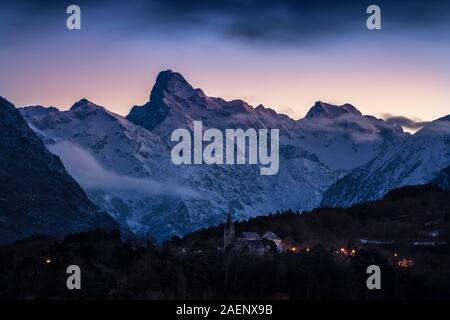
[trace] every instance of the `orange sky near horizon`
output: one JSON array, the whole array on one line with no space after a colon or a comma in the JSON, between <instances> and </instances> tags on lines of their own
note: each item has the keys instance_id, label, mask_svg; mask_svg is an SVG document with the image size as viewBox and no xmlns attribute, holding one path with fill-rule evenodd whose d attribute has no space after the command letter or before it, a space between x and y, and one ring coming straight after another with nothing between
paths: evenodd
<instances>
[{"instance_id":1,"label":"orange sky near horizon","mask_svg":"<svg viewBox=\"0 0 450 320\"><path fill-rule=\"evenodd\" d=\"M446 55L449 47L442 45L444 50L415 50L414 55L408 54L410 42L405 40L402 50L392 51L388 41L382 46L362 46L355 38L354 45L331 44L325 51L323 46L300 50L296 48L264 50L235 43L222 43L204 39L187 48L183 43L164 42L158 47L146 45L140 41L127 40L125 56L123 42L107 44L83 40L83 51L62 46L55 50L44 50L59 40L51 39L37 43L33 51L0 52L0 64L3 75L7 75L7 81L1 81L0 94L18 106L34 105L55 106L64 110L82 98L86 98L118 114L127 115L132 106L146 103L158 72L168 69L179 72L196 88L202 88L207 95L221 97L228 100L241 99L254 106L261 104L297 119L302 118L317 100L335 104L352 103L363 113L380 117L384 114L399 115L429 121L450 114L450 63Z\"/></svg>"}]
</instances>

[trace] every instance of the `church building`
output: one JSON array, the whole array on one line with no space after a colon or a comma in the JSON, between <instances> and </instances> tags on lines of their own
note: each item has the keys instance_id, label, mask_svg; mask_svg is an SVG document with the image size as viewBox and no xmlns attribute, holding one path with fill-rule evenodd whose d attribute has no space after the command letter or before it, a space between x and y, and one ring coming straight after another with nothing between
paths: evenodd
<instances>
[{"instance_id":1,"label":"church building","mask_svg":"<svg viewBox=\"0 0 450 320\"><path fill-rule=\"evenodd\" d=\"M229 214L226 222L224 226L224 249L225 249L231 245L234 242L235 238L235 231L234 224L231 218L231 214Z\"/></svg>"},{"instance_id":2,"label":"church building","mask_svg":"<svg viewBox=\"0 0 450 320\"><path fill-rule=\"evenodd\" d=\"M279 237L272 232L266 232L262 238L257 232L241 232L237 238L235 235L235 227L230 213L224 226L224 234L223 249L225 252L230 251L243 253L263 255L282 251L281 240Z\"/></svg>"}]
</instances>

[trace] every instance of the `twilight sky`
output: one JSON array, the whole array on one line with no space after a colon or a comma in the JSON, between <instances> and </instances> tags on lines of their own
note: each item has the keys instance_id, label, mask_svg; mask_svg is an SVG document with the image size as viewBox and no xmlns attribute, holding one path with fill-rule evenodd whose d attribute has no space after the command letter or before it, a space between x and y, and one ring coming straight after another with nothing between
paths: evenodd
<instances>
[{"instance_id":1,"label":"twilight sky","mask_svg":"<svg viewBox=\"0 0 450 320\"><path fill-rule=\"evenodd\" d=\"M262 104L297 118L303 117L316 100L341 104L347 102L355 104L364 114L405 116L411 119L396 117L391 121L428 121L450 113L450 1L383 0L379 1L331 0L306 1L292 0L277 1L247 0L146 0L116 1L52 0L40 1L22 0L10 1L0 0L0 94L18 106L31 105L52 105L65 109L81 98L86 98L124 116L133 105L146 103L158 71L169 69L182 73L194 87L201 87L207 95L233 99L242 99L254 105ZM380 5L382 15L382 30L371 31L366 28L366 8L372 4ZM80 5L82 15L82 29L70 31L66 27L66 7L71 4Z\"/></svg>"}]
</instances>

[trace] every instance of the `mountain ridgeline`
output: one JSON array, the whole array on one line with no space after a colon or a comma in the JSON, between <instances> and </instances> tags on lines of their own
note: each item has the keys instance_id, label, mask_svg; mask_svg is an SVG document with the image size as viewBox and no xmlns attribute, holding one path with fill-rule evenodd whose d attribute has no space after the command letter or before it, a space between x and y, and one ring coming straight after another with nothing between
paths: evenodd
<instances>
[{"instance_id":1,"label":"mountain ridgeline","mask_svg":"<svg viewBox=\"0 0 450 320\"><path fill-rule=\"evenodd\" d=\"M0 97L0 210L0 243L10 242L39 233L43 233L55 236L62 236L75 232L92 229L98 227L108 229L116 228L117 225L110 216L98 209L88 198L83 190L65 170L63 165L59 158L48 151L42 142L29 127L16 108L4 98Z\"/></svg>"},{"instance_id":2,"label":"mountain ridgeline","mask_svg":"<svg viewBox=\"0 0 450 320\"><path fill-rule=\"evenodd\" d=\"M450 117L444 117L430 123L417 132L402 144L386 150L364 165L354 170L331 186L324 195L322 202L322 206L340 206L347 207L357 203L379 199L392 189L410 185L419 185L431 182L448 189L448 167L450 160Z\"/></svg>"},{"instance_id":3,"label":"mountain ridgeline","mask_svg":"<svg viewBox=\"0 0 450 320\"><path fill-rule=\"evenodd\" d=\"M228 101L207 95L200 89L195 89L181 74L168 70L158 74L148 102L141 106L134 106L128 116L122 117L83 98L66 111L38 106L21 108L20 112L49 150L60 157L66 169L83 188L92 202L119 222L121 226L141 235L150 235L161 241L176 235L182 236L193 231L220 224L231 211L236 219L242 220L280 210L308 211L321 206L350 206L355 203L381 198L393 188L410 184L423 184L438 178L440 172L450 165L448 136L450 122L443 118L428 125L413 136L404 132L401 127L371 116L363 115L355 106L348 104L337 106L318 101L311 108L304 119L296 120L261 105L254 107L241 100ZM204 130L214 128L223 132L227 129L278 129L280 133L280 168L275 176L262 176L257 165L174 165L169 155L175 143L170 138L173 131L181 128L193 131L194 121L202 121Z\"/></svg>"}]
</instances>

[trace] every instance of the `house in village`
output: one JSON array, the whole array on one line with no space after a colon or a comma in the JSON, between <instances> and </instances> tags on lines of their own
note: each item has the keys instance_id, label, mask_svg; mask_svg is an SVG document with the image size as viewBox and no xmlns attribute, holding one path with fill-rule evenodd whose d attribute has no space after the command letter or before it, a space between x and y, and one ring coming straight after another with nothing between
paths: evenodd
<instances>
[{"instance_id":1,"label":"house in village","mask_svg":"<svg viewBox=\"0 0 450 320\"><path fill-rule=\"evenodd\" d=\"M261 240L261 238L258 233L254 232L243 232L239 234L236 240L239 241L256 241Z\"/></svg>"},{"instance_id":2,"label":"house in village","mask_svg":"<svg viewBox=\"0 0 450 320\"><path fill-rule=\"evenodd\" d=\"M282 239L272 232L268 231L270 232L266 232L262 237L264 239L266 239L272 241L276 246L278 251L280 252L283 250Z\"/></svg>"},{"instance_id":3,"label":"house in village","mask_svg":"<svg viewBox=\"0 0 450 320\"><path fill-rule=\"evenodd\" d=\"M228 251L260 255L264 255L282 251L282 247L281 238L272 232L267 232L261 237L257 232L241 232L236 238L235 233L235 227L230 214L224 226L224 251Z\"/></svg>"}]
</instances>

